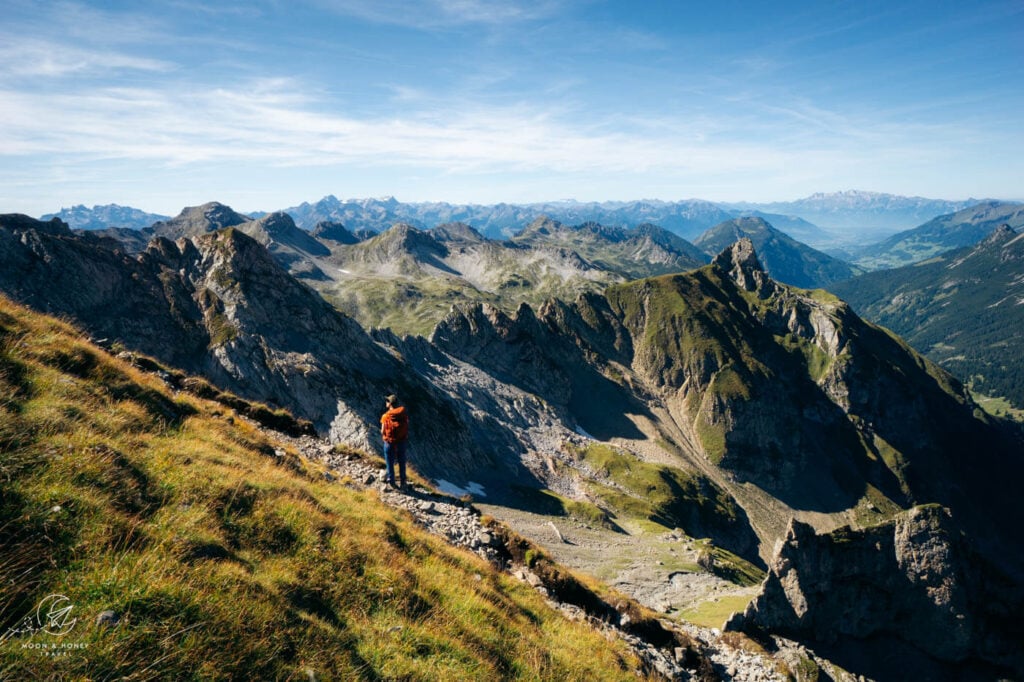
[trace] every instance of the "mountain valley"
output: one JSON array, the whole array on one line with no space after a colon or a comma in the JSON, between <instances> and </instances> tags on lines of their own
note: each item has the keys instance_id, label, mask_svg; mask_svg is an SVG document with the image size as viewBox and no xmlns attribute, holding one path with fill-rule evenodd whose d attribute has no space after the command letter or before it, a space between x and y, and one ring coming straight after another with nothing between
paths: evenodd
<instances>
[{"instance_id":1,"label":"mountain valley","mask_svg":"<svg viewBox=\"0 0 1024 682\"><path fill-rule=\"evenodd\" d=\"M207 205L154 226L145 250L131 249L108 234L72 232L64 223L9 215L0 219L0 288L6 295L48 313L67 316L97 338L153 357L248 399L287 409L331 441L370 452L380 451L374 429L382 395L399 392L416 414L413 461L421 475L476 493L490 514L535 531L538 514L579 529L540 543L557 559L563 556L676 618L719 598L709 591L700 601L635 583L637 565L619 553L585 559L565 542L565 536L645 554L614 539L636 537L664 563L647 578L666 584L696 584L702 574L733 584L734 610L741 611L753 585L777 565L777 543L793 535L790 518L841 544L844 535L895 523L921 505L942 505L951 515L942 532L962 534L972 568L948 574L964 591L986 576L1008 587L1001 595L1007 605L1022 605L1020 516L1012 483L1022 469L1020 429L980 411L962 384L893 335L860 319L847 304L823 291L794 288L773 279L748 238L728 245L704 266L684 241L651 227L620 231L588 223L569 228L552 220L537 220L508 242L490 241L467 225L451 224L424 231L402 224L366 240L336 225L315 238L282 213L251 220L219 205ZM341 272L421 282L450 277L479 292L519 278L538 298L521 297L514 308L455 294L427 338L363 327L309 287L322 288L328 300ZM1020 630L968 599L968 624L951 659L920 648L916 635L884 630L886 636L937 666L1020 666L1003 642ZM817 644L814 634L782 623L793 596L787 590L762 596L735 626L751 631L775 627ZM794 552L785 560L796 576L826 559ZM907 618L924 618L937 598L907 604ZM897 578L865 569L861 580L880 586ZM931 557L923 544L907 546L944 570L940 554ZM809 603L815 618L832 618L829 606ZM871 639L876 631L845 629L844 636Z\"/></svg>"},{"instance_id":2,"label":"mountain valley","mask_svg":"<svg viewBox=\"0 0 1024 682\"><path fill-rule=\"evenodd\" d=\"M952 251L916 264L867 274L855 279L833 285L833 290L868 318L895 331L937 363L970 383L977 393L1006 399L1017 410L1024 409L1024 379L1021 361L1024 356L1024 304L1024 238L1013 228L1006 224L990 233L981 243Z\"/></svg>"},{"instance_id":3,"label":"mountain valley","mask_svg":"<svg viewBox=\"0 0 1024 682\"><path fill-rule=\"evenodd\" d=\"M654 224L629 228L537 217L504 240L488 239L469 223L447 222L423 228L401 223L373 232L321 220L309 232L284 212L252 218L213 202L139 229L73 230L60 221L0 215L0 292L38 310L70 319L107 347L150 354L172 374L181 371L305 421L329 442L370 454L381 451L375 428L383 394L398 392L415 411L413 466L437 487L472 496L480 508L536 543L545 555L598 578L677 623L693 622L762 637L783 635L810 647L818 666L830 662L877 679L898 679L868 665L880 649L941 675L988 675L1024 667L1012 643L1021 631L992 603L994 588L1007 610L1024 606L1020 513L1012 483L1024 466L1021 428L982 412L965 386L892 333L864 322L853 310L890 327L890 321L855 293L894 291L882 271L847 280L856 268L794 241L760 217L729 218L690 242ZM969 292L989 269L1013 287L1017 237L1009 226L978 246L895 275L917 292L932 291L914 273L935 277L941 264L960 285L947 292ZM854 619L839 587L832 601L794 587L811 581L852 580L880 594L866 614L896 609L907 630ZM894 586L906 581L924 597L898 600ZM940 651L928 643L938 637L955 637L956 648ZM936 361L956 372L957 347ZM839 561L847 566L830 577L816 572ZM898 558L881 560L870 546L885 547ZM958 621L934 619L951 608Z\"/></svg>"}]
</instances>

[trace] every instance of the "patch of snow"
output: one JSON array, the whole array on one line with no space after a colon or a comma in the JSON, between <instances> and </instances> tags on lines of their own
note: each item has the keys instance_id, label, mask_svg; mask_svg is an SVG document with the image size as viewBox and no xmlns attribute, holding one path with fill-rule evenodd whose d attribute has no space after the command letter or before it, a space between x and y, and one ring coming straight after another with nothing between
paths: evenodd
<instances>
[{"instance_id":1,"label":"patch of snow","mask_svg":"<svg viewBox=\"0 0 1024 682\"><path fill-rule=\"evenodd\" d=\"M338 268L338 271L343 274L352 274L349 270Z\"/></svg>"},{"instance_id":2,"label":"patch of snow","mask_svg":"<svg viewBox=\"0 0 1024 682\"><path fill-rule=\"evenodd\" d=\"M460 487L444 479L438 479L436 482L437 489L444 493L458 497L468 494L477 497L486 497L483 486L478 483L471 481L467 483L465 488Z\"/></svg>"}]
</instances>

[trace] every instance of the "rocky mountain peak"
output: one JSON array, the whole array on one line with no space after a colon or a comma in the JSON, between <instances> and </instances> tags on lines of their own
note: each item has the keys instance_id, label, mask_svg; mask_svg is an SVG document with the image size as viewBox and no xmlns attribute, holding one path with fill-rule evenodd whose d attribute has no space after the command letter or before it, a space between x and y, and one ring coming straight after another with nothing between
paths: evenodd
<instances>
[{"instance_id":1,"label":"rocky mountain peak","mask_svg":"<svg viewBox=\"0 0 1024 682\"><path fill-rule=\"evenodd\" d=\"M281 255L282 250L294 251L313 256L326 256L330 254L329 249L319 242L311 235L297 226L291 216L282 212L275 212L259 219L238 225L237 228L258 241L269 249L274 255ZM283 262L291 262L300 258L291 252L287 258L283 258Z\"/></svg>"},{"instance_id":2,"label":"rocky mountain peak","mask_svg":"<svg viewBox=\"0 0 1024 682\"><path fill-rule=\"evenodd\" d=\"M1003 223L998 227L982 242L982 246L996 245L1000 245L1018 236L1018 232L1013 229L1009 224Z\"/></svg>"},{"instance_id":3,"label":"rocky mountain peak","mask_svg":"<svg viewBox=\"0 0 1024 682\"><path fill-rule=\"evenodd\" d=\"M465 223L459 222L440 224L429 231L436 239L443 242L458 242L479 243L485 241L485 237L481 233L471 226Z\"/></svg>"},{"instance_id":4,"label":"rocky mountain peak","mask_svg":"<svg viewBox=\"0 0 1024 682\"><path fill-rule=\"evenodd\" d=\"M546 215L542 215L534 220L515 236L517 238L528 237L532 235L550 235L556 232L563 227L562 223L552 219Z\"/></svg>"},{"instance_id":5,"label":"rocky mountain peak","mask_svg":"<svg viewBox=\"0 0 1024 682\"><path fill-rule=\"evenodd\" d=\"M43 233L57 235L65 235L69 236L72 234L69 225L55 216L47 221L38 220L23 214L4 214L0 216L0 227L13 231L17 231L34 230Z\"/></svg>"},{"instance_id":6,"label":"rocky mountain peak","mask_svg":"<svg viewBox=\"0 0 1024 682\"><path fill-rule=\"evenodd\" d=\"M175 239L182 237L194 236L209 232L239 225L251 221L249 217L236 212L229 207L218 202L210 202L196 207L187 207L177 216L171 220L156 222L151 229L154 234Z\"/></svg>"},{"instance_id":7,"label":"rocky mountain peak","mask_svg":"<svg viewBox=\"0 0 1024 682\"><path fill-rule=\"evenodd\" d=\"M271 235L276 235L290 232L297 229L295 222L288 213L279 212L273 212L253 222L259 225Z\"/></svg>"},{"instance_id":8,"label":"rocky mountain peak","mask_svg":"<svg viewBox=\"0 0 1024 682\"><path fill-rule=\"evenodd\" d=\"M319 239L326 239L334 241L344 245L349 245L359 243L360 239L350 231L341 222L325 221L319 221L312 231L312 235Z\"/></svg>"},{"instance_id":9,"label":"rocky mountain peak","mask_svg":"<svg viewBox=\"0 0 1024 682\"><path fill-rule=\"evenodd\" d=\"M430 255L445 254L448 250L429 233L405 223L396 223L390 229L370 241L383 247L388 256L394 257L406 253L411 253L423 255Z\"/></svg>"},{"instance_id":10,"label":"rocky mountain peak","mask_svg":"<svg viewBox=\"0 0 1024 682\"><path fill-rule=\"evenodd\" d=\"M767 297L774 288L774 283L769 277L762 266L758 258L752 241L746 237L742 237L732 245L721 252L712 262L713 266L723 271L744 290L758 293L761 298Z\"/></svg>"}]
</instances>

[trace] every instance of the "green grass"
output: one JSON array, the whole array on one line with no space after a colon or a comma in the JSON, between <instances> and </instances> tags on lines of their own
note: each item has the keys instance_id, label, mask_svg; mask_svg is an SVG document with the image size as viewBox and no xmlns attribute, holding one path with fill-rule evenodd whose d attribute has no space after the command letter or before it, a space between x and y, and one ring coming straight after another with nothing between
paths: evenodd
<instances>
[{"instance_id":1,"label":"green grass","mask_svg":"<svg viewBox=\"0 0 1024 682\"><path fill-rule=\"evenodd\" d=\"M708 628L721 628L728 618L734 613L743 611L751 600L752 596L735 595L733 596L726 596L703 602L680 613L681 618L696 625Z\"/></svg>"},{"instance_id":2,"label":"green grass","mask_svg":"<svg viewBox=\"0 0 1024 682\"><path fill-rule=\"evenodd\" d=\"M606 512L591 502L572 500L561 496L547 489L530 488L513 484L512 488L521 501L527 504L529 508L539 514L568 517L589 525L607 528L615 527Z\"/></svg>"},{"instance_id":3,"label":"green grass","mask_svg":"<svg viewBox=\"0 0 1024 682\"><path fill-rule=\"evenodd\" d=\"M59 642L84 647L53 658L22 644L55 644L59 637L44 633L13 635L0 644L0 679L306 679L310 670L322 679L492 680L497 679L634 679L638 663L626 648L550 609L535 591L499 573L473 555L452 548L417 528L405 515L381 504L374 494L327 481L321 469L284 447L285 457L267 456L282 448L227 407L187 394L172 395L160 381L88 344L74 329L0 299L0 582L0 635L24 620L48 594L66 595L79 621ZM113 628L95 623L103 610L115 611L121 619Z\"/></svg>"},{"instance_id":4,"label":"green grass","mask_svg":"<svg viewBox=\"0 0 1024 682\"><path fill-rule=\"evenodd\" d=\"M720 577L739 585L752 586L759 584L765 577L765 572L746 560L706 539L697 540L696 546L698 550L708 556L711 561L711 572Z\"/></svg>"},{"instance_id":5,"label":"green grass","mask_svg":"<svg viewBox=\"0 0 1024 682\"><path fill-rule=\"evenodd\" d=\"M557 273L546 273L537 265L523 272L510 271L503 277L497 270L488 274L494 286L481 285L480 289L459 276L431 272L389 277L376 276L363 271L332 282L309 281L332 305L355 319L365 328L388 328L400 336L406 334L428 336L435 326L449 314L453 305L461 306L488 303L511 314L524 302L535 308L552 298L572 301L580 294L600 291L610 281L618 281L620 277L607 272L596 282L579 276L564 277Z\"/></svg>"},{"instance_id":6,"label":"green grass","mask_svg":"<svg viewBox=\"0 0 1024 682\"><path fill-rule=\"evenodd\" d=\"M791 353L798 354L803 360L811 380L817 383L823 378L831 366L831 360L826 352L813 343L793 334L787 334L783 336L776 336L775 338L779 345Z\"/></svg>"},{"instance_id":7,"label":"green grass","mask_svg":"<svg viewBox=\"0 0 1024 682\"><path fill-rule=\"evenodd\" d=\"M1007 418L1020 422L1024 422L1024 409L1018 409L1004 397L993 397L972 391L972 397L985 412L994 416Z\"/></svg>"},{"instance_id":8,"label":"green grass","mask_svg":"<svg viewBox=\"0 0 1024 682\"><path fill-rule=\"evenodd\" d=\"M613 514L655 523L665 529L680 528L693 537L704 537L732 532L741 522L742 512L730 496L708 479L695 472L688 472L672 467L647 463L626 452L604 444L593 443L582 449L571 449L572 453L607 483L589 483L592 493L601 500Z\"/></svg>"}]
</instances>

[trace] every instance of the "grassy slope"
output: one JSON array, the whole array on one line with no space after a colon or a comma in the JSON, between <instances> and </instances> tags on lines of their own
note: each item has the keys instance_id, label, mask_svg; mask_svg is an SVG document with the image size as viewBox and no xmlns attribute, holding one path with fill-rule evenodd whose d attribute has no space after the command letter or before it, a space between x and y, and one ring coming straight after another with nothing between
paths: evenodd
<instances>
[{"instance_id":1,"label":"grassy slope","mask_svg":"<svg viewBox=\"0 0 1024 682\"><path fill-rule=\"evenodd\" d=\"M0 636L22 621L46 595L57 593L68 596L80 622L60 641L88 647L54 659L21 644L56 642L52 634L17 635L0 643L0 679L84 678L177 679L305 679L307 668L328 679L634 679L632 656L617 644L551 610L534 591L499 574L472 555L449 548L367 494L325 480L320 470L290 452L274 457L275 444L220 405L168 392L159 382L88 344L71 327L0 300ZM96 615L109 608L121 616L115 627L97 626Z\"/></svg>"}]
</instances>

